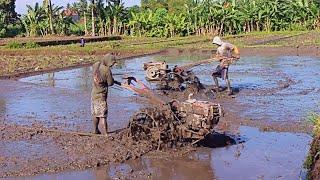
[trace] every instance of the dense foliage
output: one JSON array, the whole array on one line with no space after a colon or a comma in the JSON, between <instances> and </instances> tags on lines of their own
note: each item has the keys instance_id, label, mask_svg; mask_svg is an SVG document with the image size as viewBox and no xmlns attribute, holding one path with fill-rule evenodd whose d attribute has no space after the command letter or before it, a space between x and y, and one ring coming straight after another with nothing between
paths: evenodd
<instances>
[{"instance_id":1,"label":"dense foliage","mask_svg":"<svg viewBox=\"0 0 320 180\"><path fill-rule=\"evenodd\" d=\"M18 32L17 32L20 27L16 23L18 20L18 16L16 12L15 11L15 0L0 0L0 37L13 36L17 35Z\"/></svg>"},{"instance_id":2,"label":"dense foliage","mask_svg":"<svg viewBox=\"0 0 320 180\"><path fill-rule=\"evenodd\" d=\"M142 10L137 13L133 13L129 21L129 24L135 34L151 36L169 36L182 35L197 34L197 35L210 33L211 34L235 34L243 32L258 31L298 30L307 30L319 28L320 24L320 13L318 1L306 0L203 0L199 1L189 0L179 0L175 1L169 0L164 0L160 1L154 0L142 0ZM164 32L155 34L156 29ZM159 25L159 19L161 19L161 23Z\"/></svg>"},{"instance_id":3,"label":"dense foliage","mask_svg":"<svg viewBox=\"0 0 320 180\"><path fill-rule=\"evenodd\" d=\"M320 8L319 1L311 0L141 0L141 7L137 6L126 8L121 0L80 0L64 8L53 5L55 0L44 0L42 4L36 4L34 7L28 6L28 13L20 18L24 28L24 34L27 36L35 36L52 34L71 35L123 35L157 37L165 37L214 34L234 34L255 31L303 30L311 30L320 28ZM12 11L15 0L0 0L0 6L5 2L9 2L11 8L7 7L4 12L1 7L0 16L0 36L2 29L8 30L8 20L16 16ZM63 11L67 9L79 16L80 21L75 21Z\"/></svg>"}]
</instances>

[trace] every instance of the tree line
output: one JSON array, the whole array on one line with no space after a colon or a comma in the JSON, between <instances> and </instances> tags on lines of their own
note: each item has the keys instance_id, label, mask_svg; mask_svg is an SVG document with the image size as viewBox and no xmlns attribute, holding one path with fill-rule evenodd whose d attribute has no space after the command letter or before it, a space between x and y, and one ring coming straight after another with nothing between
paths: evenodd
<instances>
[{"instance_id":1,"label":"tree line","mask_svg":"<svg viewBox=\"0 0 320 180\"><path fill-rule=\"evenodd\" d=\"M27 14L20 16L14 11L15 4L15 0L0 0L0 37L16 35L33 36L60 35L88 35L95 36L120 35L137 36L160 37L172 37L179 36L217 34L221 35L241 33L255 31L303 30L311 30L320 28L320 5L319 1L313 0L141 0L141 6L125 7L121 0L80 0L65 7L55 5L53 0L44 0L42 4L36 3L34 7L27 5ZM66 10L79 17L81 21L74 21L70 15L66 14Z\"/></svg>"}]
</instances>

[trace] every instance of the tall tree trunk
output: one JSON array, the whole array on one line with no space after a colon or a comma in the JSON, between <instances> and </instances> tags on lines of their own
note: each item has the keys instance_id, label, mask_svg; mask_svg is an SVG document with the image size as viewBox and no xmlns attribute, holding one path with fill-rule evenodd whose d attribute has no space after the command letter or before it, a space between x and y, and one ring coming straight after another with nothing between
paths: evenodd
<instances>
[{"instance_id":1,"label":"tall tree trunk","mask_svg":"<svg viewBox=\"0 0 320 180\"><path fill-rule=\"evenodd\" d=\"M54 31L52 17L52 5L51 0L47 0L45 1L48 14L49 22L49 23L51 34L54 34Z\"/></svg>"},{"instance_id":2,"label":"tall tree trunk","mask_svg":"<svg viewBox=\"0 0 320 180\"><path fill-rule=\"evenodd\" d=\"M84 23L85 33L86 37L88 34L87 22L87 18L86 11L84 11Z\"/></svg>"},{"instance_id":3,"label":"tall tree trunk","mask_svg":"<svg viewBox=\"0 0 320 180\"><path fill-rule=\"evenodd\" d=\"M103 30L104 26L104 25L101 18L99 18L99 22L100 20L99 25L99 33L98 31L99 35L99 36L103 36L104 28Z\"/></svg>"},{"instance_id":4,"label":"tall tree trunk","mask_svg":"<svg viewBox=\"0 0 320 180\"><path fill-rule=\"evenodd\" d=\"M112 30L111 27L112 29L111 25L111 21L109 21L108 26L108 35L111 35L112 34Z\"/></svg>"},{"instance_id":5,"label":"tall tree trunk","mask_svg":"<svg viewBox=\"0 0 320 180\"><path fill-rule=\"evenodd\" d=\"M126 30L126 24L124 23L123 22L121 30L120 35L127 35Z\"/></svg>"},{"instance_id":6,"label":"tall tree trunk","mask_svg":"<svg viewBox=\"0 0 320 180\"><path fill-rule=\"evenodd\" d=\"M224 26L224 22L222 21L220 26L220 30L219 35L222 35Z\"/></svg>"},{"instance_id":7,"label":"tall tree trunk","mask_svg":"<svg viewBox=\"0 0 320 180\"><path fill-rule=\"evenodd\" d=\"M91 12L92 20L92 36L95 36L95 11L94 13L95 7L95 0L90 1L92 2Z\"/></svg>"},{"instance_id":8,"label":"tall tree trunk","mask_svg":"<svg viewBox=\"0 0 320 180\"><path fill-rule=\"evenodd\" d=\"M104 31L104 36L107 36L107 28L108 30L107 21L104 26L105 26Z\"/></svg>"},{"instance_id":9,"label":"tall tree trunk","mask_svg":"<svg viewBox=\"0 0 320 180\"><path fill-rule=\"evenodd\" d=\"M117 31L117 20L116 16L114 16L113 21L113 33L111 34L116 35Z\"/></svg>"},{"instance_id":10,"label":"tall tree trunk","mask_svg":"<svg viewBox=\"0 0 320 180\"><path fill-rule=\"evenodd\" d=\"M187 25L187 34L189 37L190 34L189 25Z\"/></svg>"}]
</instances>

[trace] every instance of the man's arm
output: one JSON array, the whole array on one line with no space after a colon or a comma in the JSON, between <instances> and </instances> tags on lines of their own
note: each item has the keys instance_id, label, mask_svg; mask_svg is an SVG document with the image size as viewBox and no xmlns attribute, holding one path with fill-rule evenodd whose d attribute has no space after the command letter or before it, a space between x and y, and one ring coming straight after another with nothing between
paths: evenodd
<instances>
[{"instance_id":1,"label":"man's arm","mask_svg":"<svg viewBox=\"0 0 320 180\"><path fill-rule=\"evenodd\" d=\"M114 80L114 84L118 85L119 86L123 86L121 85L123 84L118 81Z\"/></svg>"},{"instance_id":2,"label":"man's arm","mask_svg":"<svg viewBox=\"0 0 320 180\"><path fill-rule=\"evenodd\" d=\"M107 68L106 73L106 78L108 86L112 86L115 82L113 78L112 72L111 72L110 68Z\"/></svg>"},{"instance_id":3,"label":"man's arm","mask_svg":"<svg viewBox=\"0 0 320 180\"><path fill-rule=\"evenodd\" d=\"M235 59L240 59L240 51L239 50L235 45L232 52L232 57L237 58Z\"/></svg>"}]
</instances>

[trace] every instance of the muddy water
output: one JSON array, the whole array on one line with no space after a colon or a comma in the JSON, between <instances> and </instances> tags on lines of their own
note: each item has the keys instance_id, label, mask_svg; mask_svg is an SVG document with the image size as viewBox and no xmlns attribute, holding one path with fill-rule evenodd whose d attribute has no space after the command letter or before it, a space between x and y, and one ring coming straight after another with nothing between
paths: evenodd
<instances>
[{"instance_id":1,"label":"muddy water","mask_svg":"<svg viewBox=\"0 0 320 180\"><path fill-rule=\"evenodd\" d=\"M179 179L232 179L237 176L241 179L295 179L299 177L302 164L311 138L306 134L290 133L260 132L258 129L241 126L237 132L230 132L234 134L238 133L248 141L244 143L227 147L213 149L209 148L201 148L190 157L179 159L156 159L152 157L146 157L123 164L78 172L70 172L29 177L31 179L55 178L102 179L106 177L117 177L122 174L130 177L130 173L141 172L144 177ZM239 91L234 99L228 101L228 111L235 113L240 118L250 119L254 121L275 122L299 122L306 114L314 109L319 101L320 84L318 80L320 63L319 59L307 57L280 57L276 58L262 57L243 57L238 63L230 67L230 75L234 89ZM22 79L18 82L6 81L1 81L0 96L0 114L4 122L30 125L37 124L52 128L91 132L90 105L91 71L89 67L83 68L35 76ZM132 93L113 87L110 91L109 106L109 123L112 130L125 127L129 116L144 104ZM172 57L168 58L163 56L138 58L127 61L123 61L114 69L115 79L121 79L122 74L131 74L144 81L144 73L141 68L143 63L148 61L165 59L173 65L187 62L195 58L208 58L207 54L199 57L189 56ZM212 65L205 65L194 68L195 72L205 84L212 84L212 79L208 75L213 67ZM13 144L4 144L8 151Z\"/></svg>"},{"instance_id":2,"label":"muddy water","mask_svg":"<svg viewBox=\"0 0 320 180\"><path fill-rule=\"evenodd\" d=\"M55 174L45 174L37 176L24 177L14 179L30 179L34 180L43 179L94 179L98 180L103 179L117 179L123 177L129 178L136 177L139 179L182 179L190 180L197 179L233 179L237 176L237 179L299 179L300 175L303 175L301 168L308 149L305 143L310 141L310 137L305 134L279 133L272 133L260 132L258 129L249 127L240 127L240 134L244 135L242 138L247 142L231 146L218 148L199 148L196 152L185 158L177 158L173 159L164 157L158 158L154 156L146 156L136 160L130 160L126 163L111 165L107 167L100 167L96 169L91 169L83 171L66 172Z\"/></svg>"},{"instance_id":3,"label":"muddy water","mask_svg":"<svg viewBox=\"0 0 320 180\"><path fill-rule=\"evenodd\" d=\"M320 81L318 80L320 75L319 71L320 63L320 59L309 57L285 56L283 57L244 57L238 62L230 67L230 75L233 88L240 92L237 99L237 103L247 106L258 107L256 108L250 108L241 113L241 117L256 120L285 121L299 121L308 113L316 109L319 104ZM84 68L47 74L22 79L20 81L71 89L74 90L80 90L86 92L90 92L91 84L91 71L89 67ZM208 55L186 56L162 57L164 56L138 58L128 61L122 61L114 70L116 80L121 78L123 74L131 74L147 83L144 78L144 73L141 67L143 63L153 60L165 60L173 65L186 63L196 59L208 58ZM212 84L212 79L209 75L214 65L203 65L193 69L204 84ZM132 95L130 92L112 88L110 94L126 98ZM132 106L140 105L134 103L129 105ZM221 82L223 86L225 82Z\"/></svg>"},{"instance_id":4,"label":"muddy water","mask_svg":"<svg viewBox=\"0 0 320 180\"><path fill-rule=\"evenodd\" d=\"M2 81L2 93L0 103L3 107L0 112L2 117L6 117L6 119L10 119L10 123L28 124L37 123L50 127L62 128L70 130L83 131L90 131L91 126L90 107L91 75L91 70L89 66L84 68L47 74L21 79L22 82L31 82L26 83L7 81ZM111 129L116 129L125 127L128 121L128 117L135 111L141 107L141 103L137 103L132 93L115 87L110 89L109 107L111 112L118 112L109 114L110 119L116 119L116 121L110 121L109 125ZM143 76L140 64L136 63L142 60L151 58L138 58L124 64L120 64L114 69L115 79L121 80L122 75L127 73L131 74L134 72L141 80Z\"/></svg>"}]
</instances>

